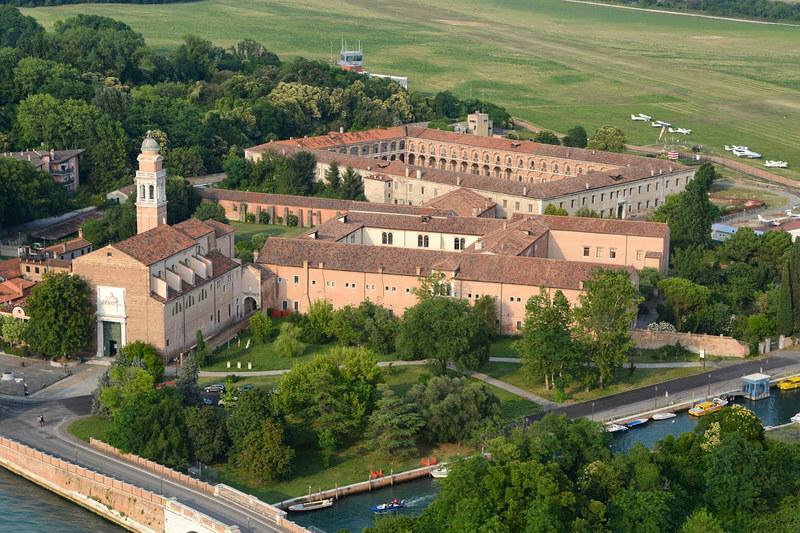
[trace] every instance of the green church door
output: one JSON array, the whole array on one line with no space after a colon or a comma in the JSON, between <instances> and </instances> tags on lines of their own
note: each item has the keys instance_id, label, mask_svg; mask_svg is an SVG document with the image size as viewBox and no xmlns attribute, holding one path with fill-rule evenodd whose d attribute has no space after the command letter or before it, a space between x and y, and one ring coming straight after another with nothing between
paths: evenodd
<instances>
[{"instance_id":1,"label":"green church door","mask_svg":"<svg viewBox=\"0 0 800 533\"><path fill-rule=\"evenodd\" d=\"M103 329L103 356L113 357L116 356L118 349L121 345L121 323L103 321L102 325Z\"/></svg>"}]
</instances>

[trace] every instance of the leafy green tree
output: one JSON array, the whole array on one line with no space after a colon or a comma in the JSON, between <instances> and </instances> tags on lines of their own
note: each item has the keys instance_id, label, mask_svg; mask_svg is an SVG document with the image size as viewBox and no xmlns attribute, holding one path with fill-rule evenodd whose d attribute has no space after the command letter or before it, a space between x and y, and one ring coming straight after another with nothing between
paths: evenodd
<instances>
[{"instance_id":1,"label":"leafy green tree","mask_svg":"<svg viewBox=\"0 0 800 533\"><path fill-rule=\"evenodd\" d=\"M181 177L172 177L166 180L167 212L167 221L170 225L179 223L190 218L198 207L200 200L194 188L188 181Z\"/></svg>"},{"instance_id":2,"label":"leafy green tree","mask_svg":"<svg viewBox=\"0 0 800 533\"><path fill-rule=\"evenodd\" d=\"M452 289L450 283L447 279L445 274L441 272L433 272L427 276L420 278L419 286L414 289L414 293L420 301L438 296L449 296Z\"/></svg>"},{"instance_id":3,"label":"leafy green tree","mask_svg":"<svg viewBox=\"0 0 800 533\"><path fill-rule=\"evenodd\" d=\"M229 411L226 424L227 432L234 448L241 445L247 435L259 430L261 421L268 419L277 419L277 411L275 407L275 400L272 392L262 388L258 388L241 393L239 399Z\"/></svg>"},{"instance_id":4,"label":"leafy green tree","mask_svg":"<svg viewBox=\"0 0 800 533\"><path fill-rule=\"evenodd\" d=\"M278 336L274 342L275 352L280 356L286 358L296 357L304 352L306 346L300 339L303 331L297 326L289 322L283 322L280 327Z\"/></svg>"},{"instance_id":5,"label":"leafy green tree","mask_svg":"<svg viewBox=\"0 0 800 533\"><path fill-rule=\"evenodd\" d=\"M117 358L120 361L127 366L139 366L135 361L141 362L141 366L152 376L155 382L159 381L163 375L165 370L164 363L154 347L150 344L140 341L135 341L124 346Z\"/></svg>"},{"instance_id":6,"label":"leafy green tree","mask_svg":"<svg viewBox=\"0 0 800 533\"><path fill-rule=\"evenodd\" d=\"M328 342L334 334L334 324L335 314L332 304L326 300L315 300L310 306L303 327L303 339L308 342L314 344L322 344Z\"/></svg>"},{"instance_id":7,"label":"leafy green tree","mask_svg":"<svg viewBox=\"0 0 800 533\"><path fill-rule=\"evenodd\" d=\"M719 214L719 209L709 201L708 194L711 186L717 177L714 166L709 163L703 163L695 173L694 179L686 186L683 192L676 195L668 196L666 202L656 210L653 216L654 221L669 223L671 240L680 248L694 244L708 244L711 237L711 225Z\"/></svg>"},{"instance_id":8,"label":"leafy green tree","mask_svg":"<svg viewBox=\"0 0 800 533\"><path fill-rule=\"evenodd\" d=\"M335 191L339 191L342 184L341 176L339 167L337 161L332 161L329 165L325 173L325 178L328 186L331 190Z\"/></svg>"},{"instance_id":9,"label":"leafy green tree","mask_svg":"<svg viewBox=\"0 0 800 533\"><path fill-rule=\"evenodd\" d=\"M362 432L378 398L377 384L383 379L375 355L363 348L353 348L337 347L309 361L300 362L280 378L278 403L293 423L314 430L318 435L325 430L330 430L341 445Z\"/></svg>"},{"instance_id":10,"label":"leafy green tree","mask_svg":"<svg viewBox=\"0 0 800 533\"><path fill-rule=\"evenodd\" d=\"M764 485L768 480L763 477L764 467L764 454L759 444L748 442L744 436L732 432L724 436L718 445L713 446L705 460L704 474L706 485L704 497L710 509L725 523L734 523L742 515L746 515L754 510Z\"/></svg>"},{"instance_id":11,"label":"leafy green tree","mask_svg":"<svg viewBox=\"0 0 800 533\"><path fill-rule=\"evenodd\" d=\"M27 330L27 322L23 320L10 317L0 320L0 335L4 340L13 345L19 345L24 341Z\"/></svg>"},{"instance_id":12,"label":"leafy green tree","mask_svg":"<svg viewBox=\"0 0 800 533\"><path fill-rule=\"evenodd\" d=\"M568 216L569 213L566 209L559 207L554 204L547 204L543 212L544 215L559 216Z\"/></svg>"},{"instance_id":13,"label":"leafy green tree","mask_svg":"<svg viewBox=\"0 0 800 533\"><path fill-rule=\"evenodd\" d=\"M701 285L709 286L718 284L722 275L719 265L717 254L713 251L700 244L697 244L675 249L673 253L671 274L677 277L684 278Z\"/></svg>"},{"instance_id":14,"label":"leafy green tree","mask_svg":"<svg viewBox=\"0 0 800 533\"><path fill-rule=\"evenodd\" d=\"M272 420L268 419L262 421L257 430L248 433L244 438L233 457L233 462L236 468L245 475L263 482L269 482L285 476L291 471L291 464L295 455L294 450L284 443L284 432L281 425Z\"/></svg>"},{"instance_id":15,"label":"leafy green tree","mask_svg":"<svg viewBox=\"0 0 800 533\"><path fill-rule=\"evenodd\" d=\"M644 533L659 533L669 529L671 511L667 494L655 491L640 491L627 488L610 502L611 512L611 522L612 530L620 532L633 531Z\"/></svg>"},{"instance_id":16,"label":"leafy green tree","mask_svg":"<svg viewBox=\"0 0 800 533\"><path fill-rule=\"evenodd\" d=\"M210 464L225 458L229 445L229 440L226 428L226 418L224 410L212 407L187 407L184 414L188 440L192 457L201 463Z\"/></svg>"},{"instance_id":17,"label":"leafy green tree","mask_svg":"<svg viewBox=\"0 0 800 533\"><path fill-rule=\"evenodd\" d=\"M598 369L601 388L611 381L615 371L625 360L633 345L629 330L637 315L637 307L641 300L641 296L631 282L628 272L621 270L601 269L595 270L590 279L584 282L585 292L580 295L580 307L576 309L575 313L580 335L592 361Z\"/></svg>"},{"instance_id":18,"label":"leafy green tree","mask_svg":"<svg viewBox=\"0 0 800 533\"><path fill-rule=\"evenodd\" d=\"M497 303L495 299L487 294L477 299L473 304L473 313L484 321L487 335L493 340L497 338L500 333L499 326L500 323L498 313Z\"/></svg>"},{"instance_id":19,"label":"leafy green tree","mask_svg":"<svg viewBox=\"0 0 800 533\"><path fill-rule=\"evenodd\" d=\"M788 232L780 231L768 231L760 238L760 245L757 254L757 261L761 264L769 266L776 277L780 274L782 267L787 263L789 252L792 246L792 236Z\"/></svg>"},{"instance_id":20,"label":"leafy green tree","mask_svg":"<svg viewBox=\"0 0 800 533\"><path fill-rule=\"evenodd\" d=\"M557 135L552 132L544 130L541 130L534 135L532 139L535 142L544 144L557 145L562 144Z\"/></svg>"},{"instance_id":21,"label":"leafy green tree","mask_svg":"<svg viewBox=\"0 0 800 533\"><path fill-rule=\"evenodd\" d=\"M794 303L792 299L792 290L788 264L784 264L781 270L781 275L778 298L778 305L776 317L776 329L779 335L789 336L794 332L793 314L793 309Z\"/></svg>"},{"instance_id":22,"label":"leafy green tree","mask_svg":"<svg viewBox=\"0 0 800 533\"><path fill-rule=\"evenodd\" d=\"M203 221L211 219L216 220L220 222L227 223L228 221L226 217L225 210L222 206L214 202L202 202L197 207L194 212L193 216L199 220Z\"/></svg>"},{"instance_id":23,"label":"leafy green tree","mask_svg":"<svg viewBox=\"0 0 800 533\"><path fill-rule=\"evenodd\" d=\"M726 533L719 521L704 507L693 512L685 521L681 527L680 533Z\"/></svg>"},{"instance_id":24,"label":"leafy green tree","mask_svg":"<svg viewBox=\"0 0 800 533\"><path fill-rule=\"evenodd\" d=\"M595 211L585 206L582 206L576 211L574 216L578 217L593 218L599 218L599 214Z\"/></svg>"},{"instance_id":25,"label":"leafy green tree","mask_svg":"<svg viewBox=\"0 0 800 533\"><path fill-rule=\"evenodd\" d=\"M712 292L706 287L696 284L689 280L676 277L670 277L659 282L658 286L665 298L675 318L675 326L678 331L684 331L687 321L697 327L696 317L706 310Z\"/></svg>"},{"instance_id":26,"label":"leafy green tree","mask_svg":"<svg viewBox=\"0 0 800 533\"><path fill-rule=\"evenodd\" d=\"M420 407L425 422L424 435L430 443L445 442L462 442L474 437L477 431L488 425L496 424L499 419L499 400L481 383L472 381L464 377L435 376L424 385L415 385L408 393L407 401Z\"/></svg>"},{"instance_id":27,"label":"leafy green tree","mask_svg":"<svg viewBox=\"0 0 800 533\"><path fill-rule=\"evenodd\" d=\"M350 167L347 167L342 176L341 190L342 198L352 200L365 200L362 176L356 171Z\"/></svg>"},{"instance_id":28,"label":"leafy green tree","mask_svg":"<svg viewBox=\"0 0 800 533\"><path fill-rule=\"evenodd\" d=\"M257 312L250 317L249 326L250 331L254 339L258 342L263 344L267 342L271 339L273 327L272 321L265 313Z\"/></svg>"},{"instance_id":29,"label":"leafy green tree","mask_svg":"<svg viewBox=\"0 0 800 533\"><path fill-rule=\"evenodd\" d=\"M582 148L586 148L588 141L588 135L583 126L576 126L569 129L566 136L562 138L561 142L564 146Z\"/></svg>"},{"instance_id":30,"label":"leafy green tree","mask_svg":"<svg viewBox=\"0 0 800 533\"><path fill-rule=\"evenodd\" d=\"M556 291L552 298L543 289L539 296L532 296L526 304L524 321L521 338L513 343L513 347L523 361L523 370L531 376L544 377L545 386L548 391L555 383L555 375L569 370L576 357L577 350L572 338L570 327L572 320L572 312L568 301L561 291Z\"/></svg>"},{"instance_id":31,"label":"leafy green tree","mask_svg":"<svg viewBox=\"0 0 800 533\"><path fill-rule=\"evenodd\" d=\"M172 62L176 77L181 81L190 82L209 79L213 76L219 56L218 49L209 41L194 35L183 36L183 43L175 51L172 58Z\"/></svg>"},{"instance_id":32,"label":"leafy green tree","mask_svg":"<svg viewBox=\"0 0 800 533\"><path fill-rule=\"evenodd\" d=\"M489 334L485 320L476 314L468 303L463 300L437 296L420 302L406 311L401 322L396 342L398 352L402 358L412 360L427 359L434 362L440 374L446 372L448 364L453 364L463 369L476 368L488 359Z\"/></svg>"},{"instance_id":33,"label":"leafy green tree","mask_svg":"<svg viewBox=\"0 0 800 533\"><path fill-rule=\"evenodd\" d=\"M42 281L33 288L27 300L27 312L30 317L25 339L34 352L49 356L72 355L89 349L94 331L94 309L90 299L90 291L86 282L77 276L65 273L46 273Z\"/></svg>"},{"instance_id":34,"label":"leafy green tree","mask_svg":"<svg viewBox=\"0 0 800 533\"><path fill-rule=\"evenodd\" d=\"M616 152L622 152L627 141L623 132L618 128L608 125L604 125L597 129L593 135L587 140L587 148L597 150Z\"/></svg>"},{"instance_id":35,"label":"leafy green tree","mask_svg":"<svg viewBox=\"0 0 800 533\"><path fill-rule=\"evenodd\" d=\"M190 352L182 358L182 365L177 373L176 388L186 404L192 405L198 402L200 397L198 383L200 365L194 352Z\"/></svg>"},{"instance_id":36,"label":"leafy green tree","mask_svg":"<svg viewBox=\"0 0 800 533\"><path fill-rule=\"evenodd\" d=\"M745 227L741 227L723 243L721 255L729 260L750 263L754 260L761 246L761 238L754 232L752 228Z\"/></svg>"},{"instance_id":37,"label":"leafy green tree","mask_svg":"<svg viewBox=\"0 0 800 533\"><path fill-rule=\"evenodd\" d=\"M149 401L155 398L154 380L150 373L139 367L116 364L109 367L107 385L100 389L99 402L113 417L125 404L137 401Z\"/></svg>"},{"instance_id":38,"label":"leafy green tree","mask_svg":"<svg viewBox=\"0 0 800 533\"><path fill-rule=\"evenodd\" d=\"M8 227L39 218L52 216L63 213L67 207L67 198L64 188L53 181L52 176L44 172L37 171L29 162L8 158L0 158L0 227Z\"/></svg>"},{"instance_id":39,"label":"leafy green tree","mask_svg":"<svg viewBox=\"0 0 800 533\"><path fill-rule=\"evenodd\" d=\"M407 458L414 455L417 451L417 443L421 429L425 426L425 422L417 405L402 398L398 398L394 391L385 384L379 384L378 389L381 396L369 420L369 430L368 437L373 447L387 457Z\"/></svg>"},{"instance_id":40,"label":"leafy green tree","mask_svg":"<svg viewBox=\"0 0 800 533\"><path fill-rule=\"evenodd\" d=\"M189 147L177 147L169 151L166 158L167 168L171 175L185 178L199 176L205 173L205 168L203 160L201 147L197 146Z\"/></svg>"},{"instance_id":41,"label":"leafy green tree","mask_svg":"<svg viewBox=\"0 0 800 533\"><path fill-rule=\"evenodd\" d=\"M57 98L84 98L91 94L91 88L83 81L77 69L64 64L34 57L27 57L20 60L14 70L14 82L19 100L34 94L49 94Z\"/></svg>"},{"instance_id":42,"label":"leafy green tree","mask_svg":"<svg viewBox=\"0 0 800 533\"><path fill-rule=\"evenodd\" d=\"M22 15L18 9L3 3L0 7L0 46L5 47L19 47L23 49L29 48L37 38L43 34L44 30L33 17Z\"/></svg>"},{"instance_id":43,"label":"leafy green tree","mask_svg":"<svg viewBox=\"0 0 800 533\"><path fill-rule=\"evenodd\" d=\"M318 444L321 454L324 468L328 468L337 446L337 441L335 435L330 429L324 429L318 433Z\"/></svg>"}]
</instances>

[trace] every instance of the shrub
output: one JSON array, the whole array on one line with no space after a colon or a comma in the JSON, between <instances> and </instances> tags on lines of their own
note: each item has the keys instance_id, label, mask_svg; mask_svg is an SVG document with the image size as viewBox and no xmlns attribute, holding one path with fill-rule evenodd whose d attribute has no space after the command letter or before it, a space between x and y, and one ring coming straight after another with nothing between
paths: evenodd
<instances>
[{"instance_id":1,"label":"shrub","mask_svg":"<svg viewBox=\"0 0 800 533\"><path fill-rule=\"evenodd\" d=\"M291 214L287 216L286 221L287 226L295 227L299 225L299 220L297 216L292 214Z\"/></svg>"},{"instance_id":2,"label":"shrub","mask_svg":"<svg viewBox=\"0 0 800 533\"><path fill-rule=\"evenodd\" d=\"M258 222L261 224L269 224L270 218L269 213L266 211L262 211L259 213Z\"/></svg>"}]
</instances>

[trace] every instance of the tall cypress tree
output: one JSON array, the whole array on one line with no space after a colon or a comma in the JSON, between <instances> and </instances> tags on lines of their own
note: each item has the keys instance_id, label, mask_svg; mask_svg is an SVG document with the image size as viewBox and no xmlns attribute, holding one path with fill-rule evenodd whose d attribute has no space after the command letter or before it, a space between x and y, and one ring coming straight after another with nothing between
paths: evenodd
<instances>
[{"instance_id":1,"label":"tall cypress tree","mask_svg":"<svg viewBox=\"0 0 800 533\"><path fill-rule=\"evenodd\" d=\"M785 264L782 269L778 298L776 324L778 334L786 336L790 335L794 330L794 323L792 293L792 286L789 265Z\"/></svg>"}]
</instances>

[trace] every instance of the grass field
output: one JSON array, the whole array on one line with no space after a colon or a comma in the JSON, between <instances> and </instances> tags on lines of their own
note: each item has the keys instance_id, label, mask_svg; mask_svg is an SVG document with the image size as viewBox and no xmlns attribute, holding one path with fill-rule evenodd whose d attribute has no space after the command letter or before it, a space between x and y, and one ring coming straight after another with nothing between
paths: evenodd
<instances>
[{"instance_id":1,"label":"grass field","mask_svg":"<svg viewBox=\"0 0 800 533\"><path fill-rule=\"evenodd\" d=\"M236 232L235 237L236 241L243 241L252 239L253 236L260 233L266 233L270 236L281 237L294 237L308 230L308 228L269 224L265 225L260 224L233 221L229 222L234 228Z\"/></svg>"},{"instance_id":2,"label":"grass field","mask_svg":"<svg viewBox=\"0 0 800 533\"><path fill-rule=\"evenodd\" d=\"M642 112L693 130L693 136L680 140L723 154L723 144L746 144L770 159L785 159L797 168L776 172L800 179L800 56L797 52L800 28L762 25L640 12L546 0L444 0L434 3L418 0L295 0L209 0L184 4L148 5L85 4L22 10L50 28L56 21L78 13L107 15L124 21L143 34L151 46L163 50L174 48L184 34L195 33L225 47L247 37L257 40L284 57L297 55L326 60L338 51L340 39L362 40L369 71L408 76L411 89L426 91L450 89L463 96L484 97L507 107L513 114L562 133L577 123L590 130L607 122L624 128L631 142L643 145L655 143L658 131L647 124L630 122L629 114Z\"/></svg>"}]
</instances>

